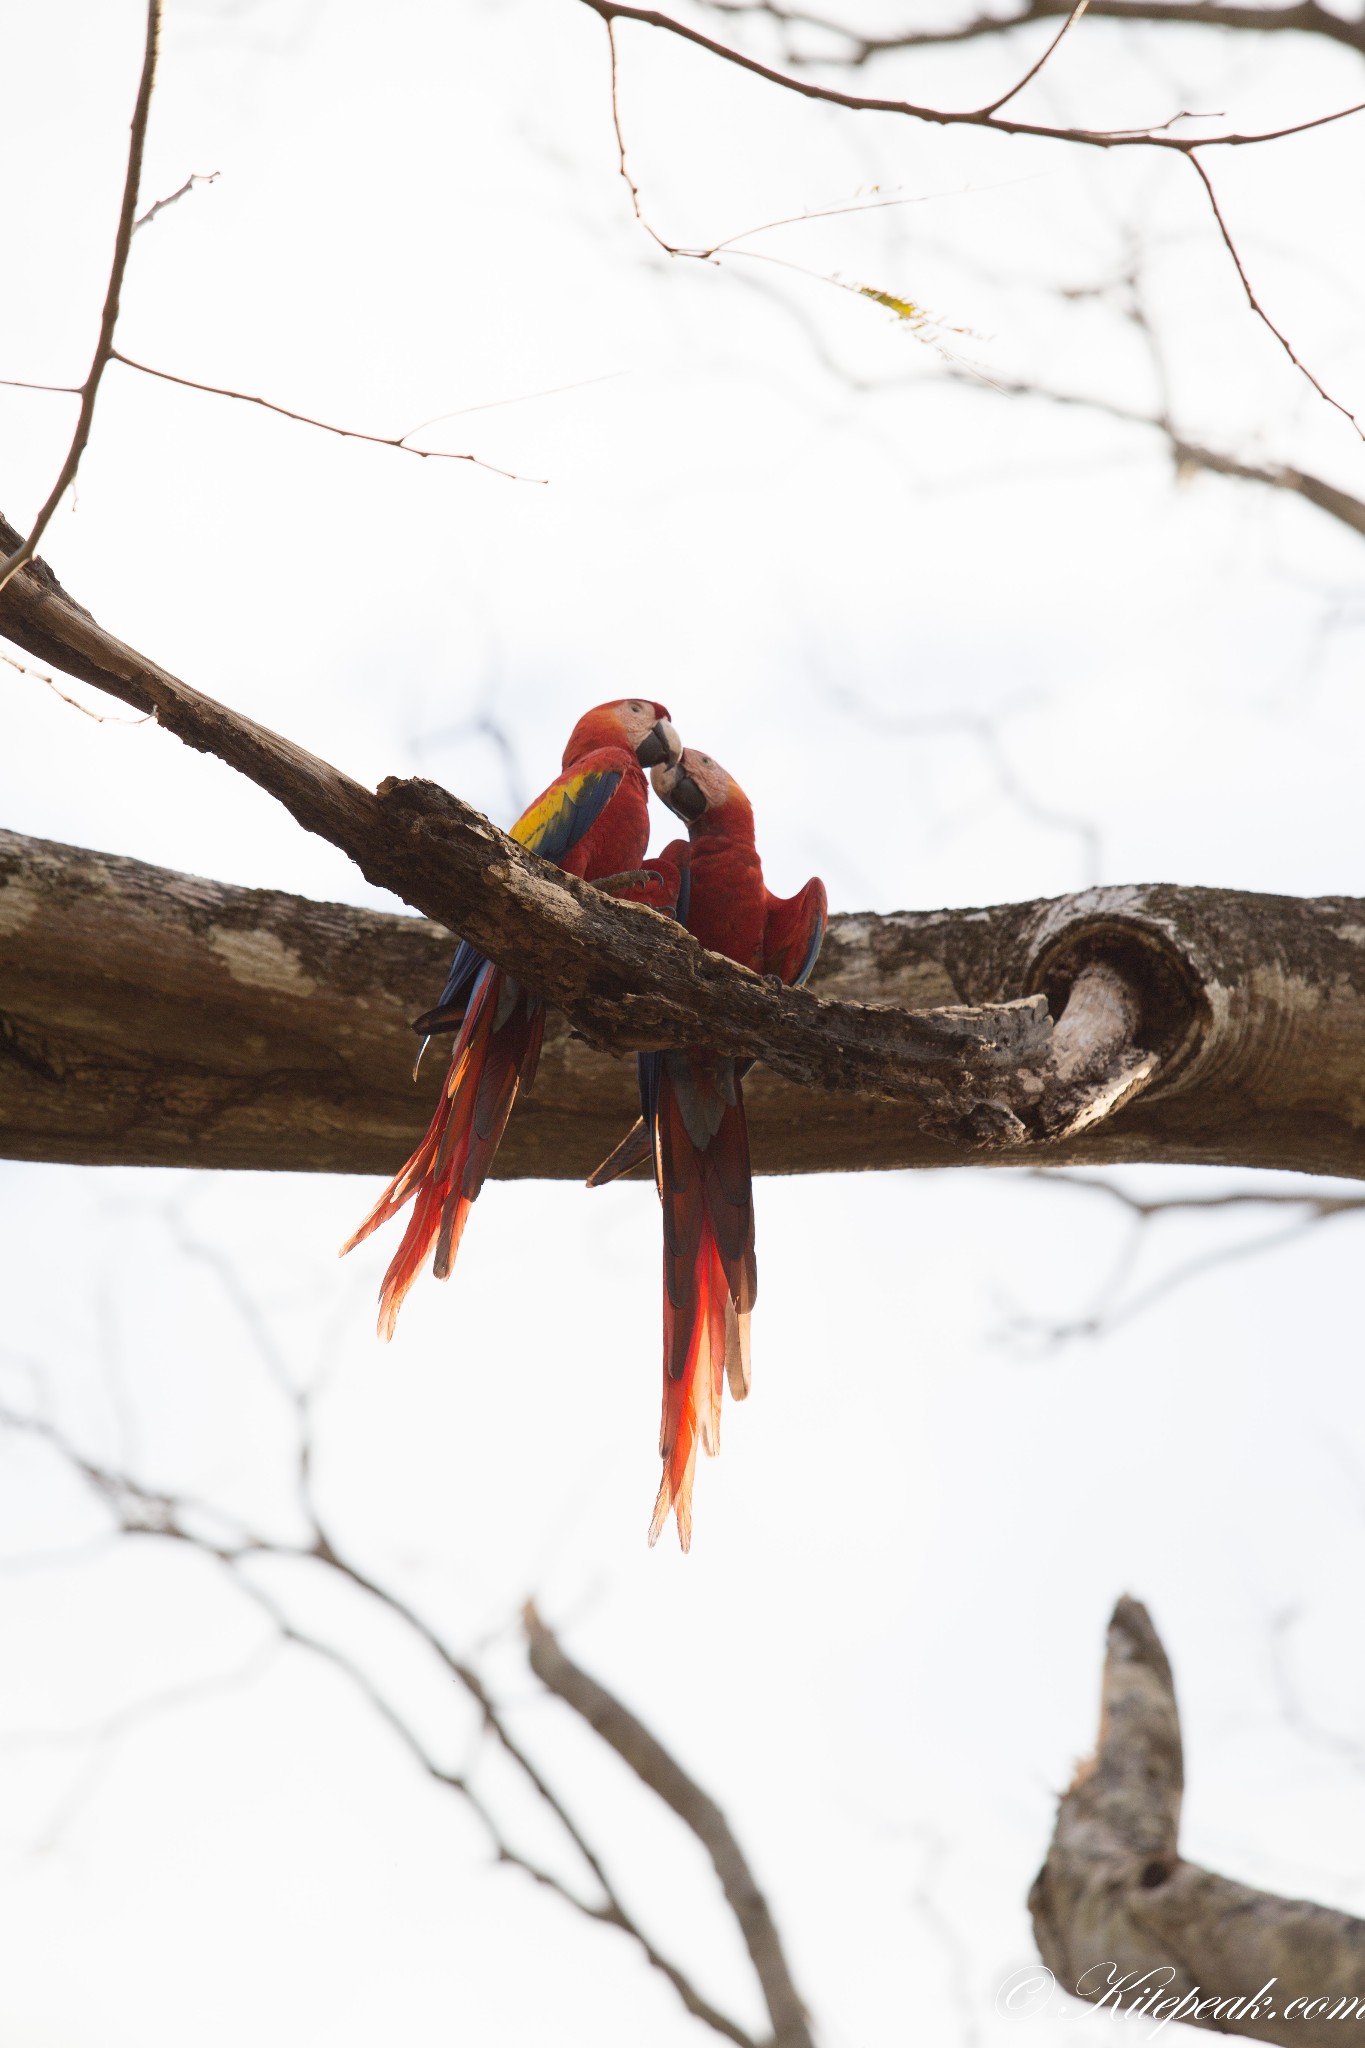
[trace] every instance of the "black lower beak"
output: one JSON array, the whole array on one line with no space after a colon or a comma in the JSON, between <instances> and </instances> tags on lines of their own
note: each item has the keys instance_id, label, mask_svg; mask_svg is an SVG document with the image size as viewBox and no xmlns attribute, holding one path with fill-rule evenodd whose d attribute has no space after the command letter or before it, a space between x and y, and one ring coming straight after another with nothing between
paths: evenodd
<instances>
[{"instance_id":1,"label":"black lower beak","mask_svg":"<svg viewBox=\"0 0 1365 2048\"><path fill-rule=\"evenodd\" d=\"M682 750L680 738L673 726L667 720L659 719L636 749L637 758L643 768L650 769L659 766L670 766L679 760Z\"/></svg>"},{"instance_id":2,"label":"black lower beak","mask_svg":"<svg viewBox=\"0 0 1365 2048\"><path fill-rule=\"evenodd\" d=\"M665 803L677 815L690 824L696 822L705 815L708 808L707 798L699 786L690 775L682 774L672 780L666 792L660 791Z\"/></svg>"}]
</instances>

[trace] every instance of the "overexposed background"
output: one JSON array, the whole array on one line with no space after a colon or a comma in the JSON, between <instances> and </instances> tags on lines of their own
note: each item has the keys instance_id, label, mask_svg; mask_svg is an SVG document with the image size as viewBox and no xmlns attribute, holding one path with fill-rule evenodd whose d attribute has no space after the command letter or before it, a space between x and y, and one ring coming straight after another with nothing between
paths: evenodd
<instances>
[{"instance_id":1,"label":"overexposed background","mask_svg":"<svg viewBox=\"0 0 1365 2048\"><path fill-rule=\"evenodd\" d=\"M837 910L1005 901L1125 880L1364 895L1361 541L1299 501L1204 477L1177 488L1162 439L1096 413L1004 398L990 383L1025 377L1150 412L1160 394L1116 283L1138 265L1184 431L1238 455L1297 463L1361 490L1360 445L1252 321L1187 166L864 120L801 104L660 37L622 30L622 118L648 218L690 247L801 212L893 197L906 203L775 229L744 246L798 263L670 261L635 222L616 164L603 27L574 1L171 0L143 199L218 171L136 237L118 341L132 357L382 435L451 413L419 437L546 484L372 448L110 368L78 484L42 547L73 596L164 665L358 775L432 774L506 822L551 775L573 718L600 698L647 691L749 789L775 889L823 874ZM48 1411L91 1453L290 1534L291 1413L275 1376L317 1383L317 1492L336 1538L478 1660L642 1916L714 1997L761 2031L757 1993L701 1851L525 1674L515 1615L532 1592L573 1653L628 1700L724 1806L769 1893L822 2043L1006 2042L995 1988L1033 1953L1024 1899L1072 1765L1092 1745L1104 1623L1121 1590L1148 1600L1176 1667L1187 1742L1186 1854L1245 1880L1365 1911L1365 1740L1365 1664L1353 1619L1365 1545L1358 1223L1344 1219L1140 1301L1177 1267L1284 1227L1244 1213L1155 1223L1122 1273L1131 1223L1106 1197L1001 1171L763 1181L754 1396L699 1479L693 1555L642 1540L657 1478L658 1210L650 1188L491 1184L450 1287L419 1286L389 1352L371 1334L383 1239L339 1267L333 1253L375 1191L360 1180L1 1166L4 1398ZM489 1861L485 1839L332 1668L282 1647L211 1562L153 1538L116 1542L62 1459L24 1433L0 1436L0 2038L6 2048L621 2043L705 2038L629 1944ZM102 299L142 40L137 0L1 0L0 148L6 207L0 376L79 383ZM398 908L242 779L146 725L98 724L6 669L0 784L6 826L239 882ZM1361 406L1360 139L1349 125L1215 166L1259 288L1332 390ZM1151 35L1087 22L1033 91L1038 117L1128 124L1213 106L1248 128L1360 98L1358 60L1303 40ZM263 1574L287 1611L365 1660L453 1769L474 1753L475 1719L441 1672L302 1567ZM3 511L22 527L47 493L69 436L72 400L0 388ZM1004 88L1042 43L925 55L900 88L969 106ZM939 320L943 353L833 277L914 298ZM1148 1195L1293 1180L1155 1171L1114 1176ZM1047 2047L1093 2037L1103 2021L1063 2007L1029 2023ZM540 1849L543 1821L506 1791L517 1838Z\"/></svg>"}]
</instances>

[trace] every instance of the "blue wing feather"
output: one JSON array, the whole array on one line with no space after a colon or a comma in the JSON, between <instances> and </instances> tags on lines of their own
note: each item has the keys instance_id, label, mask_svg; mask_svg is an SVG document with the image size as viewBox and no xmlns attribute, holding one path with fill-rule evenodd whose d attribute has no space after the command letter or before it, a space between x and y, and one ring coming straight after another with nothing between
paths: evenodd
<instances>
[{"instance_id":1,"label":"blue wing feather","mask_svg":"<svg viewBox=\"0 0 1365 2048\"><path fill-rule=\"evenodd\" d=\"M512 829L512 836L529 850L554 863L560 863L599 818L623 779L619 769L592 769L563 776L533 804Z\"/></svg>"},{"instance_id":2,"label":"blue wing feather","mask_svg":"<svg viewBox=\"0 0 1365 2048\"><path fill-rule=\"evenodd\" d=\"M523 815L512 828L512 836L530 850L557 865L599 818L622 780L620 770L591 770L560 777ZM463 1014L475 982L487 958L466 939L456 949L444 988L436 1004L421 1020L423 1028L441 1028L438 1018L451 1029Z\"/></svg>"}]
</instances>

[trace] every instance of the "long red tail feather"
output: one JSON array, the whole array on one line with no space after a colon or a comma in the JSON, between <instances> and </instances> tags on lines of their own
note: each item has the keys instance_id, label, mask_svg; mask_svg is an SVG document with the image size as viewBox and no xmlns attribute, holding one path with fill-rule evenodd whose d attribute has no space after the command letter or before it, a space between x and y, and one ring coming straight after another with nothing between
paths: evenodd
<instances>
[{"instance_id":1,"label":"long red tail feather","mask_svg":"<svg viewBox=\"0 0 1365 2048\"><path fill-rule=\"evenodd\" d=\"M392 1338L403 1302L434 1247L436 1278L449 1277L469 1212L490 1169L517 1095L533 1081L546 1019L542 1003L491 966L477 984L456 1041L440 1099L424 1138L341 1251L344 1256L413 1200L413 1213L381 1287L378 1329L386 1340Z\"/></svg>"},{"instance_id":2,"label":"long red tail feather","mask_svg":"<svg viewBox=\"0 0 1365 2048\"><path fill-rule=\"evenodd\" d=\"M660 1450L665 1465L648 1536L653 1544L673 1510L682 1549L690 1548L692 1486L698 1445L710 1456L719 1451L722 1390L727 1377L733 1398L742 1399L749 1389L748 1324L757 1289L748 1137L741 1088L730 1061L708 1061L683 1053L665 1056L655 1122L655 1162L664 1215L664 1376Z\"/></svg>"}]
</instances>

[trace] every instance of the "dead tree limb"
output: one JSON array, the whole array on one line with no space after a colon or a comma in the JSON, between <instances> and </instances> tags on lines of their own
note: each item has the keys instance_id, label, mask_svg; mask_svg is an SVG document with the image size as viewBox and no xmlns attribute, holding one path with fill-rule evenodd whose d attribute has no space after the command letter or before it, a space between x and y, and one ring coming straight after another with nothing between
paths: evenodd
<instances>
[{"instance_id":1,"label":"dead tree limb","mask_svg":"<svg viewBox=\"0 0 1365 2048\"><path fill-rule=\"evenodd\" d=\"M301 1545L265 1537L243 1524L231 1510L176 1492L150 1488L130 1470L94 1459L47 1416L0 1406L0 1429L43 1441L65 1463L107 1514L112 1536L168 1541L222 1569L235 1591L259 1610L270 1632L253 1662L258 1664L277 1642L298 1648L332 1669L364 1701L432 1784L460 1799L484 1828L497 1865L518 1872L594 1925L619 1931L636 1944L645 1961L668 1981L689 2013L737 2048L805 2048L809 2038L787 2035L781 2043L761 2043L705 1997L682 1966L659 1948L614 1885L599 1854L552 1783L521 1744L478 1671L419 1610L340 1551L318 1518L312 1490L314 1395L295 1390L291 1403L296 1412L295 1503L306 1537ZM591 1881L591 1897L578 1888L582 1870L572 1882L523 1851L473 1770L455 1771L444 1762L392 1696L380 1675L330 1637L302 1626L251 1568L262 1559L307 1559L341 1591L374 1605L410 1644L434 1659L475 1708L481 1732L509 1762L524 1791L532 1792ZM106 1741L184 1698L164 1692L72 1736L72 1740ZM252 1319L251 1336L279 1391L263 1324ZM214 1257L210 1262L240 1308L232 1269Z\"/></svg>"},{"instance_id":2,"label":"dead tree limb","mask_svg":"<svg viewBox=\"0 0 1365 2048\"><path fill-rule=\"evenodd\" d=\"M744 1854L720 1808L626 1706L567 1656L552 1631L543 1623L532 1603L522 1612L530 1665L542 1684L567 1704L691 1830L710 1857L760 1982L773 2030L771 2048L814 2048L808 2015L795 1987L772 1913Z\"/></svg>"},{"instance_id":3,"label":"dead tree limb","mask_svg":"<svg viewBox=\"0 0 1365 2048\"><path fill-rule=\"evenodd\" d=\"M995 909L835 916L813 984L822 1014L858 1014L858 1005L967 1006L978 1016L1008 997L1041 992L1061 1020L1036 1065L975 1075L976 1105L964 1125L923 1094L883 1098L793 1082L759 1066L745 1083L755 1165L763 1173L945 1165L983 1158L1027 1166L1145 1160L1271 1167L1365 1177L1365 904L1349 899L1296 900L1229 890L1111 888ZM428 1006L449 964L450 932L428 921L220 885L118 858L0 833L0 1154L32 1160L381 1173L392 1170L423 1129L441 1070L433 1060L413 1088L410 1019ZM500 1175L583 1178L635 1116L633 1063L594 1047L552 1016L535 1093L518 1107L497 1160ZM1131 1062L1161 1062L1142 1090L1128 1086ZM1013 1089L1022 1136L995 1089Z\"/></svg>"},{"instance_id":4,"label":"dead tree limb","mask_svg":"<svg viewBox=\"0 0 1365 2048\"><path fill-rule=\"evenodd\" d=\"M763 1081L754 1087L756 1159L780 1170L940 1163L994 1153L1025 1164L1172 1158L1365 1175L1365 908L1349 899L1298 900L1176 888L1123 888L996 910L838 919L812 989L786 989L702 949L671 920L610 898L538 860L438 785L409 779L368 790L313 754L186 685L102 629L37 560L0 592L0 631L31 652L127 703L276 796L300 823L345 851L369 879L472 942L562 1013L583 1039L608 1050L691 1044L757 1058L804 1095L778 1113L787 1135L769 1151L762 1130ZM12 840L4 872L10 1153L30 1157L187 1159L216 1164L381 1168L369 1071L347 1075L344 1046L356 1044L355 966L344 959L357 914L260 893L227 892L96 855ZM66 1077L90 1072L87 1044L113 1046L105 1067L130 1075L114 1111L90 1117ZM302 1068L306 1131L274 1149L268 1137ZM545 1172L545 1148L511 1148L506 1171ZM418 990L387 993L388 1011L426 1007L437 972ZM591 1132L596 1157L615 1141L625 1085L612 1092L612 1130ZM551 1170L579 1174L596 1162L574 1143ZM393 1076L408 1042L396 1031L394 1050L373 1071ZM159 1038L179 1062L170 1074L146 1048ZM557 1105L576 1115L572 1086Z\"/></svg>"},{"instance_id":5,"label":"dead tree limb","mask_svg":"<svg viewBox=\"0 0 1365 2048\"><path fill-rule=\"evenodd\" d=\"M1109 1628L1098 1747L1061 1801L1052 1845L1029 1899L1040 1953L1064 1989L1110 2009L1142 2012L1151 2022L1171 2018L1240 2037L1323 2048L1340 2038L1340 2021L1365 2011L1365 1921L1315 1904L1261 1892L1187 1862L1179 1854L1178 1833L1184 1780L1180 1726L1170 1665L1144 1606L1126 1596L1117 1603Z\"/></svg>"},{"instance_id":6,"label":"dead tree limb","mask_svg":"<svg viewBox=\"0 0 1365 2048\"><path fill-rule=\"evenodd\" d=\"M300 823L349 853L367 877L478 944L495 962L565 1013L582 1034L601 1044L633 1048L701 1043L723 1053L756 1054L791 1081L918 1102L940 1125L978 1145L1009 1145L1063 1131L1085 1107L1076 1090L1091 1081L1114 1104L1111 1046L1099 1060L1053 1071L1047 1003L1032 992L994 1003L912 1010L813 998L702 950L671 920L609 898L531 855L448 792L419 780L388 781L373 794L306 750L194 690L107 633L64 592L46 565L36 562L14 577L0 599L0 628L18 644L142 710L196 749L214 754L282 801ZM1155 1072L1156 1048L1133 1045L1122 1057L1129 1094Z\"/></svg>"}]
</instances>

